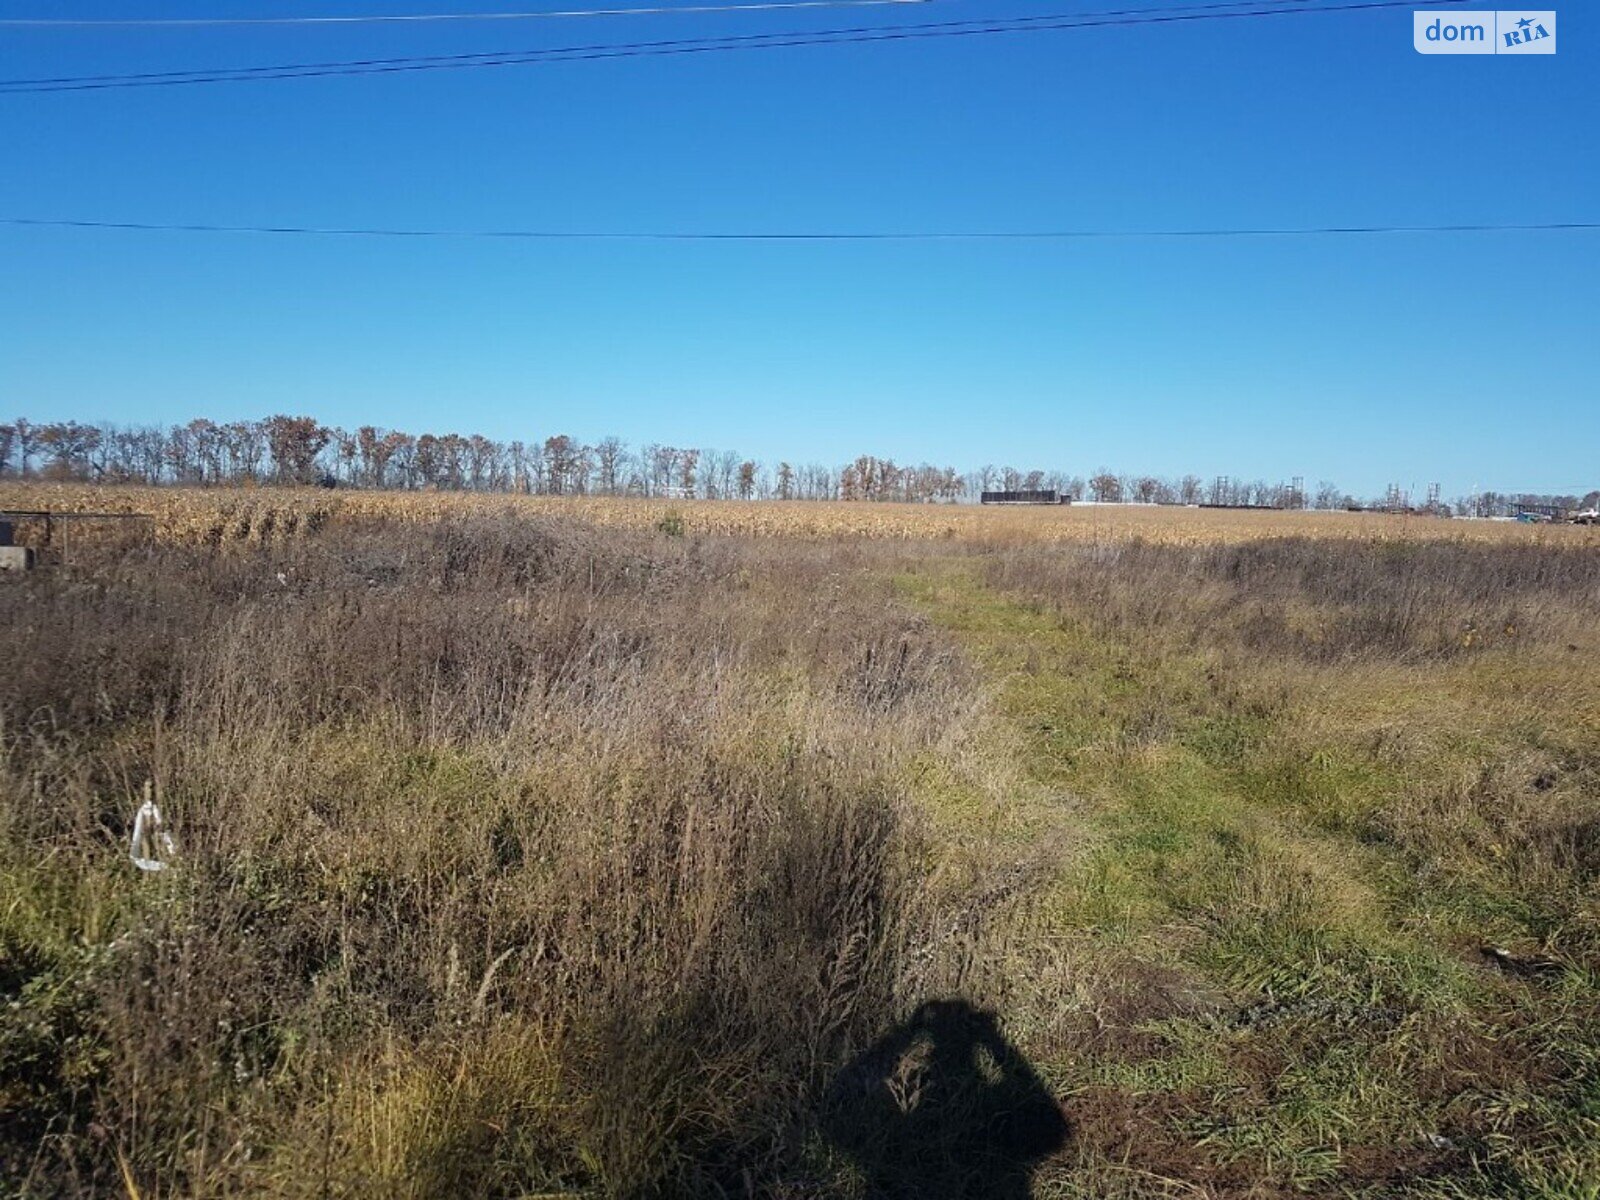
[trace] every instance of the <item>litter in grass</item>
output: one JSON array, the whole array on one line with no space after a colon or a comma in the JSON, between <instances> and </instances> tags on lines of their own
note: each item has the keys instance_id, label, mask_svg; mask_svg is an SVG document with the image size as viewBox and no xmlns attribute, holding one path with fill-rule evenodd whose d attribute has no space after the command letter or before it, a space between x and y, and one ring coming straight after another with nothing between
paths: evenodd
<instances>
[{"instance_id":1,"label":"litter in grass","mask_svg":"<svg viewBox=\"0 0 1600 1200\"><path fill-rule=\"evenodd\" d=\"M142 870L152 872L166 870L176 853L176 845L166 826L161 812L153 797L152 785L147 781L144 790L143 801L136 814L130 848L130 856L135 866Z\"/></svg>"}]
</instances>

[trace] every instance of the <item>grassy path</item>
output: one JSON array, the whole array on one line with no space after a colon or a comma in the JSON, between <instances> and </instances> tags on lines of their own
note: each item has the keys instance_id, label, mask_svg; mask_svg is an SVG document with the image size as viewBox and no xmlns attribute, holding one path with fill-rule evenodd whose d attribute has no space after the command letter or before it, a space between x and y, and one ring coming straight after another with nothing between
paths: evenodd
<instances>
[{"instance_id":1,"label":"grassy path","mask_svg":"<svg viewBox=\"0 0 1600 1200\"><path fill-rule=\"evenodd\" d=\"M1305 732L1306 704L1268 704L1204 658L1108 638L1086 624L988 589L974 560L951 559L897 579L899 593L956 637L993 680L1005 734L1025 787L1029 829L1072 846L1054 880L1040 891L1030 935L1011 951L1016 982L1005 998L1007 1022L1065 1101L1077 1128L1071 1159L1038 1180L1039 1196L1600 1195L1582 1137L1596 1127L1581 1098L1548 1112L1544 1061L1581 1032L1544 1004L1535 1030L1517 1008L1531 998L1467 957L1448 935L1457 916L1418 886L1408 857L1370 832L1359 816L1403 783L1376 757L1317 728ZM1542 1122L1561 1148L1538 1157L1523 1153L1518 1128Z\"/></svg>"}]
</instances>

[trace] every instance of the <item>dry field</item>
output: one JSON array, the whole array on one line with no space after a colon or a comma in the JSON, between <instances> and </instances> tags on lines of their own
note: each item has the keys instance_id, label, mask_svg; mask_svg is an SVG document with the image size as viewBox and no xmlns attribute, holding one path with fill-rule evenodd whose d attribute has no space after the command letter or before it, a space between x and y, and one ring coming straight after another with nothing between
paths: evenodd
<instances>
[{"instance_id":1,"label":"dry field","mask_svg":"<svg viewBox=\"0 0 1600 1200\"><path fill-rule=\"evenodd\" d=\"M0 506L152 513L156 536L71 530L70 551L0 585L8 669L0 675L0 1194L28 1197L770 1197L774 1200L1391 1200L1596 1200L1600 1163L1600 553L1597 531L1367 516L1124 508L1007 510L5 485ZM177 834L170 869L146 874L128 860L133 817L148 786Z\"/></svg>"},{"instance_id":2,"label":"dry field","mask_svg":"<svg viewBox=\"0 0 1600 1200\"><path fill-rule=\"evenodd\" d=\"M540 497L457 493L333 492L317 489L195 489L81 486L9 483L0 486L0 508L151 513L162 539L195 543L258 542L323 527L331 521L399 521L427 523L448 517L553 515L625 529L654 529L669 512L680 515L688 534L825 539L951 540L989 545L1125 541L1134 538L1165 543L1196 544L1289 536L1366 539L1444 539L1600 542L1600 529L1339 512L1262 512L1128 505L994 508L829 502L671 501L597 497Z\"/></svg>"}]
</instances>

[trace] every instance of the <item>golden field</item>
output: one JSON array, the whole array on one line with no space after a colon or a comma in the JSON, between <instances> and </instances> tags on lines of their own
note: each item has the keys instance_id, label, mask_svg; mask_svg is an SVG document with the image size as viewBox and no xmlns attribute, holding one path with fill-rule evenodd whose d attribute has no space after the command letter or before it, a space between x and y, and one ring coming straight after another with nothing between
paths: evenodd
<instances>
[{"instance_id":1,"label":"golden field","mask_svg":"<svg viewBox=\"0 0 1600 1200\"><path fill-rule=\"evenodd\" d=\"M900 540L948 539L996 545L1141 540L1174 545L1215 543L1294 535L1366 539L1516 540L1533 542L1600 543L1600 529L1343 512L1268 512L1132 505L1092 505L993 508L822 501L684 501L590 496L532 496L455 492L331 491L309 488L159 488L11 482L0 487L0 508L145 513L154 517L160 540L193 544L271 541L336 522L374 519L430 522L446 516L561 515L608 527L651 530L670 513L681 516L685 533L814 539L857 538Z\"/></svg>"}]
</instances>

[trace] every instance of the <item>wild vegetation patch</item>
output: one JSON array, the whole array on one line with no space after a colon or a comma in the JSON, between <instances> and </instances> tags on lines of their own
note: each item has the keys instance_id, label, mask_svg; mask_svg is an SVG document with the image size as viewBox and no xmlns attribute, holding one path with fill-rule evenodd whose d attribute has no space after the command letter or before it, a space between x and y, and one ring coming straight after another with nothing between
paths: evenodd
<instances>
[{"instance_id":1,"label":"wild vegetation patch","mask_svg":"<svg viewBox=\"0 0 1600 1200\"><path fill-rule=\"evenodd\" d=\"M0 1021L5 1186L31 1194L245 1190L293 1194L523 1195L530 1189L692 1194L841 1168L826 1151L810 1166L818 1102L834 1070L932 991L958 990L987 906L947 870L910 798L910 762L967 739L979 700L974 676L929 627L823 553L604 531L565 522L467 519L417 527L353 528L219 552L186 542L111 547L0 588L0 610L21 651L5 681L0 936L7 1004ZM127 860L128 827L147 779L179 844L172 867L144 877ZM811 597L798 611L773 580Z\"/></svg>"},{"instance_id":2,"label":"wild vegetation patch","mask_svg":"<svg viewBox=\"0 0 1600 1200\"><path fill-rule=\"evenodd\" d=\"M375 496L382 508L264 489L259 495L177 492L154 537L83 537L68 554L0 587L0 618L20 649L0 687L0 1187L26 1195L181 1194L710 1196L1589 1196L1600 1173L1600 870L1595 834L1600 790L1600 636L1591 624L1600 560L1582 540L1267 538L1252 524L1060 539L1006 524L971 540L910 522L879 538L810 522L774 538L709 533L699 505L617 507L603 524L509 498ZM179 843L169 870L142 874L127 860L131 823L148 782ZM188 536L172 514L222 506L224 535Z\"/></svg>"}]
</instances>

